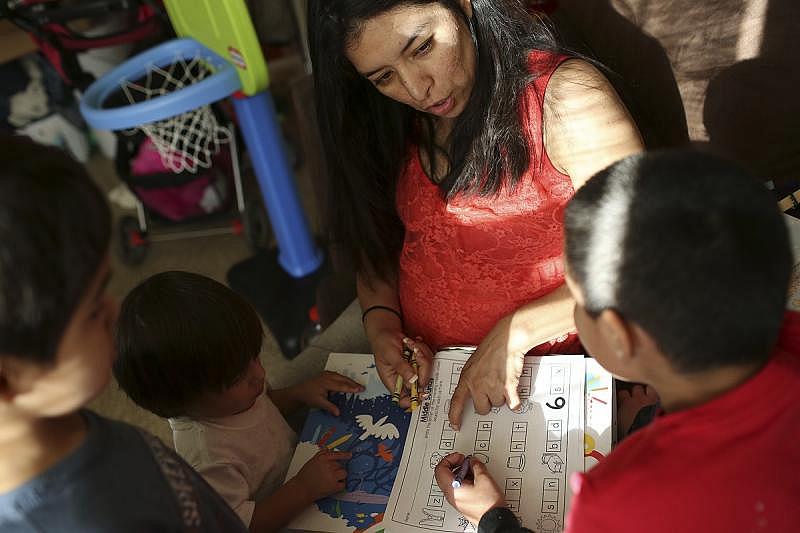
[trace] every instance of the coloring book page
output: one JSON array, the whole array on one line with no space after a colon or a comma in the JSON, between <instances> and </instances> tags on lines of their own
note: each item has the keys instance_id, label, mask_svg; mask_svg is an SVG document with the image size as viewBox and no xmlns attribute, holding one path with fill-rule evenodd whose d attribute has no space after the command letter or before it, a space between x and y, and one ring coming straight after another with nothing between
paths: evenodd
<instances>
[{"instance_id":1,"label":"coloring book page","mask_svg":"<svg viewBox=\"0 0 800 533\"><path fill-rule=\"evenodd\" d=\"M616 432L615 400L613 378L595 359L587 358L585 362L585 406L584 429L584 471L587 471L610 453Z\"/></svg>"},{"instance_id":2,"label":"coloring book page","mask_svg":"<svg viewBox=\"0 0 800 533\"><path fill-rule=\"evenodd\" d=\"M392 403L390 394L380 380L375 368L373 355L331 353L325 368L346 376L365 386L366 391L356 394L332 393L328 398L339 407L341 414L337 418L327 412L316 409L311 410L300 435L298 445L287 475L287 480L294 476L307 461L317 453L320 447L351 452L353 457L347 463L346 489L342 492L318 501L290 523L289 528L308 531L352 532L364 530L378 525L382 518L396 475L411 414Z\"/></svg>"},{"instance_id":3,"label":"coloring book page","mask_svg":"<svg viewBox=\"0 0 800 533\"><path fill-rule=\"evenodd\" d=\"M787 308L793 311L800 311L800 220L785 214L784 219L787 225L791 245L793 254L793 267L790 281L789 296L787 302Z\"/></svg>"},{"instance_id":4,"label":"coloring book page","mask_svg":"<svg viewBox=\"0 0 800 533\"><path fill-rule=\"evenodd\" d=\"M563 528L565 511L571 496L568 481L571 473L584 470L585 361L582 355L526 357L518 389L522 405L516 412L505 406L494 408L488 415L477 415L470 401L466 405L460 432L451 430L447 417L452 394L458 382L460 373L472 350L454 349L436 353L428 398L412 415L397 477L381 526L391 532L451 532L474 531L475 527L447 503L434 478L434 468L441 458L454 451L470 454L484 462L505 495L506 504L521 520L523 525L540 533L555 533Z\"/></svg>"}]
</instances>

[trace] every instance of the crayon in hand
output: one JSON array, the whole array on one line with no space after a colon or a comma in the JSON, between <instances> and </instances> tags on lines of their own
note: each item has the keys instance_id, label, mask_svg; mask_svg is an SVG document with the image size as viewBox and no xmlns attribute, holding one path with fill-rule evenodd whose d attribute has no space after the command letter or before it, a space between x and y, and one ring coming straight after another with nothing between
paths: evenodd
<instances>
[{"instance_id":1,"label":"crayon in hand","mask_svg":"<svg viewBox=\"0 0 800 533\"><path fill-rule=\"evenodd\" d=\"M410 385L410 393L411 409L412 411L419 407L419 398L417 381L418 365L417 365L414 353L410 348L404 346L403 353L404 359L410 363L416 375L409 381Z\"/></svg>"},{"instance_id":2,"label":"crayon in hand","mask_svg":"<svg viewBox=\"0 0 800 533\"><path fill-rule=\"evenodd\" d=\"M451 484L454 489L460 488L462 485L464 480L469 473L470 467L470 463L471 455L467 455L460 466L458 466L455 472L455 477Z\"/></svg>"},{"instance_id":3,"label":"crayon in hand","mask_svg":"<svg viewBox=\"0 0 800 533\"><path fill-rule=\"evenodd\" d=\"M402 352L402 356L404 360L410 363L412 358L413 353L411 349L407 346L404 345Z\"/></svg>"},{"instance_id":4,"label":"crayon in hand","mask_svg":"<svg viewBox=\"0 0 800 533\"><path fill-rule=\"evenodd\" d=\"M416 359L416 353L417 353L416 349L412 355L411 361L412 367L415 373L411 381L412 401L412 410L419 407L419 402L420 396L418 392L418 378L419 370L418 365Z\"/></svg>"},{"instance_id":5,"label":"crayon in hand","mask_svg":"<svg viewBox=\"0 0 800 533\"><path fill-rule=\"evenodd\" d=\"M392 401L395 403L399 403L400 395L402 391L403 385L403 379L401 375L397 375L396 382L394 390L391 396Z\"/></svg>"}]
</instances>

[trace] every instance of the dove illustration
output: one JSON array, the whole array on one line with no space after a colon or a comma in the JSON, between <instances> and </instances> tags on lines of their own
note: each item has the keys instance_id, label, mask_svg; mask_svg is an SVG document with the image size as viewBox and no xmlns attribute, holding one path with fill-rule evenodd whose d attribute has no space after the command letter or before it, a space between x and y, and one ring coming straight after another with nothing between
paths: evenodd
<instances>
[{"instance_id":1,"label":"dove illustration","mask_svg":"<svg viewBox=\"0 0 800 533\"><path fill-rule=\"evenodd\" d=\"M363 414L355 417L358 426L365 431L359 438L359 440L365 440L368 436L373 436L380 439L392 439L399 438L399 432L395 425L391 423L385 423L388 415L381 418L375 423L371 415Z\"/></svg>"}]
</instances>

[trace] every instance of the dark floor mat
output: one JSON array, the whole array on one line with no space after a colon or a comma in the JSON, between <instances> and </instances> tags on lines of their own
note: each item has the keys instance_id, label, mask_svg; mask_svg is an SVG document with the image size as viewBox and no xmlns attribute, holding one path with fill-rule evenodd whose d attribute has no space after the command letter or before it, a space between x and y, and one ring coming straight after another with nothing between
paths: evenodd
<instances>
[{"instance_id":1,"label":"dark floor mat","mask_svg":"<svg viewBox=\"0 0 800 533\"><path fill-rule=\"evenodd\" d=\"M294 358L302 349L304 335L312 324L309 319L309 311L315 304L317 286L327 271L327 263L313 273L302 278L293 278L284 271L277 261L277 249L261 251L251 257L236 264L227 272L227 279L230 287L250 302L260 315L278 342L283 353L288 358Z\"/></svg>"}]
</instances>

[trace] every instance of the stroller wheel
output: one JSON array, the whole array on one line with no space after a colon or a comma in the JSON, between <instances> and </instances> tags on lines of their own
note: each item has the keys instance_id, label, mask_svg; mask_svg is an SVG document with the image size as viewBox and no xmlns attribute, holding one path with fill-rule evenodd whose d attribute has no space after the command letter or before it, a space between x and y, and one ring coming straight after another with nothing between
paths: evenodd
<instances>
[{"instance_id":1,"label":"stroller wheel","mask_svg":"<svg viewBox=\"0 0 800 533\"><path fill-rule=\"evenodd\" d=\"M249 245L253 251L257 251L266 248L270 242L271 234L271 226L264 208L260 201L254 201L252 200L247 202L244 212L242 214L242 220L244 228L244 233Z\"/></svg>"},{"instance_id":2,"label":"stroller wheel","mask_svg":"<svg viewBox=\"0 0 800 533\"><path fill-rule=\"evenodd\" d=\"M129 216L125 216L120 220L118 229L119 233L119 254L120 258L124 264L134 266L142 263L147 253L148 242L140 230L138 221L135 217Z\"/></svg>"}]
</instances>

